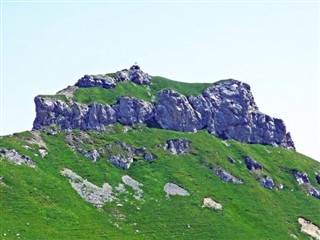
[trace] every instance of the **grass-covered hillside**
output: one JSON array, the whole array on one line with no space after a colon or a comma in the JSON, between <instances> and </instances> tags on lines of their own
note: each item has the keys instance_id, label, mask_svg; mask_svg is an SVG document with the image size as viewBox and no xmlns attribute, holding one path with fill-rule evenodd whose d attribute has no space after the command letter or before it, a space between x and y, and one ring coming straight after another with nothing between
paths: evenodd
<instances>
[{"instance_id":1,"label":"grass-covered hillside","mask_svg":"<svg viewBox=\"0 0 320 240\"><path fill-rule=\"evenodd\" d=\"M3 156L0 161L0 173L1 177L0 192L1 217L0 232L1 239L225 239L295 239L309 239L309 236L301 232L297 218L301 217L320 225L320 199L307 195L303 184L299 185L292 173L296 170L307 173L312 185L319 188L315 173L320 171L320 163L296 152L280 148L260 145L244 144L231 140L223 141L203 131L196 133L184 133L140 126L129 128L117 124L104 133L73 131L73 136L85 135L80 144L83 149L106 149L108 145L121 142L136 148L145 147L158 158L151 161L136 157L128 170L121 169L111 164L108 160L110 152L106 151L95 163L67 144L70 133L58 133L54 135L48 135L43 132L38 134L26 132L0 138L0 148L9 149L16 149L18 153L28 155L37 166L31 167L24 164L16 165ZM123 192L114 195L114 200L106 202L103 207L98 208L83 199L72 187L67 177L60 173L66 167L93 184L101 188L104 183L109 183L115 192L119 183L123 183L122 176L127 175L141 183L142 196L139 200L134 197L134 189L126 185ZM168 139L189 139L192 152L182 155L174 155L162 148ZM222 168L243 181L243 184L234 184L223 181L211 171L211 167ZM163 187L168 182L175 183L189 192L190 196L166 196ZM277 186L284 185L282 190L263 188L257 180L264 175L271 177ZM243 161L246 156L252 157L263 166L263 170L249 171ZM209 197L222 205L222 211L202 207L204 197ZM41 158L39 150L48 151L47 155ZM235 160L234 165L227 160L228 156Z\"/></svg>"}]
</instances>

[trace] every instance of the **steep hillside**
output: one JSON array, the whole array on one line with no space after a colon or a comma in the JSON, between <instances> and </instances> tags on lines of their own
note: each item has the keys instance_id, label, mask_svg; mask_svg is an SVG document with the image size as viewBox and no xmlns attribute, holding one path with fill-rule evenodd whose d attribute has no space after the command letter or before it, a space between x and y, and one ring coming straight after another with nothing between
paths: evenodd
<instances>
[{"instance_id":1,"label":"steep hillside","mask_svg":"<svg viewBox=\"0 0 320 240\"><path fill-rule=\"evenodd\" d=\"M187 97L187 101L191 101L212 86L222 86L221 82L213 84L185 84L158 77L151 78L147 75L128 81L113 81L124 74L108 74L105 81L93 81L97 86L86 87L72 86L54 96L41 96L37 98L46 108L37 108L37 117L34 130L0 138L0 197L1 215L0 234L3 239L229 239L307 239L311 236L318 240L317 227L320 223L320 163L293 150L294 145L288 140L286 131L278 121L270 117L266 125L257 125L252 115L258 114L254 105L246 113L245 127L253 130L248 137L237 141L226 135L222 138L217 137L218 133L201 126L195 131L187 131L164 129L163 118L155 118L156 125L137 120L144 119L142 112L125 111L127 118L120 114L127 105L113 106L119 104L119 98L126 96L142 99L154 112L161 96L157 92L170 88ZM95 113L86 115L89 106L95 106ZM249 143L256 140L263 141L264 145ZM198 121L204 121L203 113L199 112ZM226 134L232 134L230 126L226 126ZM264 129L271 134L261 134L258 129ZM76 111L75 106L81 106L79 114L75 115ZM97 103L106 105L99 110ZM183 115L177 121L192 115ZM235 116L243 116L240 110ZM215 131L221 125L214 124ZM132 124L120 123L125 120ZM239 102L242 108L246 103ZM167 108L175 109L173 104ZM277 143L279 137L284 141ZM87 123L76 125L82 121ZM231 120L226 118L228 125ZM173 125L179 127L186 125Z\"/></svg>"}]
</instances>

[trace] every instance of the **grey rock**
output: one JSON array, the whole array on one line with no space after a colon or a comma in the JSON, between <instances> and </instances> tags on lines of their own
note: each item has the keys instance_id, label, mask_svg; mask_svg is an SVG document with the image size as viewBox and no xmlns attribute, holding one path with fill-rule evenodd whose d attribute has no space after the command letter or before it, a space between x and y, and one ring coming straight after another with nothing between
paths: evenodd
<instances>
[{"instance_id":1,"label":"grey rock","mask_svg":"<svg viewBox=\"0 0 320 240\"><path fill-rule=\"evenodd\" d=\"M35 162L29 157L25 155L21 154L19 154L16 150L12 149L0 149L0 156L1 158L5 158L17 165L25 164L33 168L36 166Z\"/></svg>"},{"instance_id":2,"label":"grey rock","mask_svg":"<svg viewBox=\"0 0 320 240\"><path fill-rule=\"evenodd\" d=\"M310 181L307 174L305 173L304 173L297 171L293 171L293 174L295 178L299 184L300 185L306 183L310 183Z\"/></svg>"},{"instance_id":3,"label":"grey rock","mask_svg":"<svg viewBox=\"0 0 320 240\"><path fill-rule=\"evenodd\" d=\"M100 156L99 152L96 150L92 150L91 151L87 151L85 154L84 152L84 156L90 159L94 162L96 162Z\"/></svg>"},{"instance_id":4,"label":"grey rock","mask_svg":"<svg viewBox=\"0 0 320 240\"><path fill-rule=\"evenodd\" d=\"M190 144L191 143L189 140L185 139L171 139L173 140L168 140L166 146L165 144L165 149L168 149L172 154L176 155L180 155L187 154L191 151Z\"/></svg>"},{"instance_id":5,"label":"grey rock","mask_svg":"<svg viewBox=\"0 0 320 240\"><path fill-rule=\"evenodd\" d=\"M103 206L106 202L110 202L114 200L115 199L113 196L112 188L108 183L104 183L101 189L100 187L99 187L84 179L69 169L65 169L61 171L61 174L69 178L69 182L74 190L86 201L90 203L99 208L103 207Z\"/></svg>"},{"instance_id":6,"label":"grey rock","mask_svg":"<svg viewBox=\"0 0 320 240\"><path fill-rule=\"evenodd\" d=\"M243 182L242 180L237 178L230 173L223 169L219 167L213 167L212 170L216 175L220 177L220 179L226 182L229 182L235 184L243 184Z\"/></svg>"},{"instance_id":7,"label":"grey rock","mask_svg":"<svg viewBox=\"0 0 320 240\"><path fill-rule=\"evenodd\" d=\"M88 106L77 103L73 103L71 107L66 103L60 100L50 98L36 97L35 100L37 116L33 124L33 130L41 129L46 126L57 125L63 129L72 129L91 130L104 131L106 126L116 123L116 113L112 107L108 105L103 105L95 103Z\"/></svg>"},{"instance_id":8,"label":"grey rock","mask_svg":"<svg viewBox=\"0 0 320 240\"><path fill-rule=\"evenodd\" d=\"M152 77L146 73L143 72L138 65L132 65L129 70L125 69L121 71L117 72L116 77L116 81L121 82L125 82L130 81L140 85L147 84L151 81Z\"/></svg>"},{"instance_id":9,"label":"grey rock","mask_svg":"<svg viewBox=\"0 0 320 240\"><path fill-rule=\"evenodd\" d=\"M75 85L75 86L83 88L98 87L104 88L108 89L113 88L116 86L115 80L113 78L106 75L85 75L85 76L78 80L78 81Z\"/></svg>"},{"instance_id":10,"label":"grey rock","mask_svg":"<svg viewBox=\"0 0 320 240\"><path fill-rule=\"evenodd\" d=\"M318 173L316 176L317 183L320 184L320 175Z\"/></svg>"},{"instance_id":11,"label":"grey rock","mask_svg":"<svg viewBox=\"0 0 320 240\"><path fill-rule=\"evenodd\" d=\"M184 196L188 196L191 194L188 191L173 183L169 182L167 183L166 183L164 187L164 191L167 193L167 197L175 195Z\"/></svg>"},{"instance_id":12,"label":"grey rock","mask_svg":"<svg viewBox=\"0 0 320 240\"><path fill-rule=\"evenodd\" d=\"M133 162L133 157L129 155L116 154L109 157L109 162L118 167L126 170L130 168L130 166Z\"/></svg>"},{"instance_id":13,"label":"grey rock","mask_svg":"<svg viewBox=\"0 0 320 240\"><path fill-rule=\"evenodd\" d=\"M117 117L117 121L125 125L127 125L131 126L137 123L142 123L146 121L152 117L153 115L153 106L152 104L145 101L130 97L123 97L119 98L117 103L114 107Z\"/></svg>"},{"instance_id":14,"label":"grey rock","mask_svg":"<svg viewBox=\"0 0 320 240\"><path fill-rule=\"evenodd\" d=\"M140 200L142 199L143 195L143 189L142 191L143 184L140 183L129 176L127 175L123 175L122 178L123 183L129 186L135 191L134 196L135 199Z\"/></svg>"},{"instance_id":15,"label":"grey rock","mask_svg":"<svg viewBox=\"0 0 320 240\"><path fill-rule=\"evenodd\" d=\"M307 193L312 196L317 198L320 199L320 193L319 189L318 189L310 184L307 184L306 189L307 189Z\"/></svg>"},{"instance_id":16,"label":"grey rock","mask_svg":"<svg viewBox=\"0 0 320 240\"><path fill-rule=\"evenodd\" d=\"M202 128L201 123L201 114L192 108L187 98L179 93L172 90L163 90L158 93L158 101L155 108L155 119L158 124L164 129L168 129L177 131L188 132L196 132L197 130Z\"/></svg>"},{"instance_id":17,"label":"grey rock","mask_svg":"<svg viewBox=\"0 0 320 240\"><path fill-rule=\"evenodd\" d=\"M257 162L257 161L250 157L245 157L245 163L247 167L250 171L258 170L258 169L262 170L262 165Z\"/></svg>"},{"instance_id":18,"label":"grey rock","mask_svg":"<svg viewBox=\"0 0 320 240\"><path fill-rule=\"evenodd\" d=\"M267 176L265 176L259 179L259 183L264 187L269 189L273 189L275 185L274 182L275 181L271 178Z\"/></svg>"}]
</instances>

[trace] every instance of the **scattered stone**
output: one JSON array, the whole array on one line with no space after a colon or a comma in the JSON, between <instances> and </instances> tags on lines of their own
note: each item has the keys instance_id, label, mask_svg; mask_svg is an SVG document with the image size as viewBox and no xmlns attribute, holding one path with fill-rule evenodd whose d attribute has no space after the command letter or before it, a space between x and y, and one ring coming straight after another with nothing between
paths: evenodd
<instances>
[{"instance_id":1,"label":"scattered stone","mask_svg":"<svg viewBox=\"0 0 320 240\"><path fill-rule=\"evenodd\" d=\"M303 232L316 239L316 240L320 240L320 230L319 226L318 226L311 222L299 216L298 221L301 226L301 232Z\"/></svg>"},{"instance_id":2,"label":"scattered stone","mask_svg":"<svg viewBox=\"0 0 320 240\"><path fill-rule=\"evenodd\" d=\"M99 187L84 179L69 169L65 169L61 171L61 174L68 177L71 185L84 200L90 203L99 208L103 207L103 205L107 202L113 201L114 199L113 195L112 194L112 188L108 183L104 183L101 189L100 187Z\"/></svg>"},{"instance_id":3,"label":"scattered stone","mask_svg":"<svg viewBox=\"0 0 320 240\"><path fill-rule=\"evenodd\" d=\"M36 166L36 163L29 157L25 155L21 155L15 150L14 149L10 150L4 149L0 149L0 157L5 158L9 160L15 164L18 165L25 164L33 168Z\"/></svg>"},{"instance_id":4,"label":"scattered stone","mask_svg":"<svg viewBox=\"0 0 320 240\"><path fill-rule=\"evenodd\" d=\"M166 183L164 187L164 191L167 193L167 197L175 195L184 196L188 196L190 195L189 192L175 184L170 182L169 182L167 183Z\"/></svg>"},{"instance_id":5,"label":"scattered stone","mask_svg":"<svg viewBox=\"0 0 320 240\"><path fill-rule=\"evenodd\" d=\"M260 164L252 158L250 157L245 157L245 163L247 167L250 171L258 170L258 169L262 170L262 165Z\"/></svg>"},{"instance_id":6,"label":"scattered stone","mask_svg":"<svg viewBox=\"0 0 320 240\"><path fill-rule=\"evenodd\" d=\"M305 186L306 190L308 194L319 199L320 199L320 193L319 189L318 189L309 183L306 183Z\"/></svg>"},{"instance_id":7,"label":"scattered stone","mask_svg":"<svg viewBox=\"0 0 320 240\"><path fill-rule=\"evenodd\" d=\"M191 150L190 145L188 144L192 143L188 140L184 139L171 139L173 140L168 140L166 146L165 144L165 149L168 149L171 153L175 155L179 155L188 154Z\"/></svg>"},{"instance_id":8,"label":"scattered stone","mask_svg":"<svg viewBox=\"0 0 320 240\"><path fill-rule=\"evenodd\" d=\"M138 200L141 200L143 195L143 190L140 188L144 185L140 183L129 176L128 175L124 175L123 177L122 175L122 180L125 184L129 186L135 191L134 198Z\"/></svg>"},{"instance_id":9,"label":"scattered stone","mask_svg":"<svg viewBox=\"0 0 320 240\"><path fill-rule=\"evenodd\" d=\"M266 188L271 190L272 189L274 188L275 184L274 185L274 180L271 178L267 176L265 176L259 179L259 181L260 185Z\"/></svg>"},{"instance_id":10,"label":"scattered stone","mask_svg":"<svg viewBox=\"0 0 320 240\"><path fill-rule=\"evenodd\" d=\"M231 164L235 164L236 161L231 157L229 156L228 155L227 159Z\"/></svg>"},{"instance_id":11,"label":"scattered stone","mask_svg":"<svg viewBox=\"0 0 320 240\"><path fill-rule=\"evenodd\" d=\"M78 80L78 81L75 85L75 86L83 88L99 87L108 89L113 88L116 86L115 80L113 78L106 75L85 75L85 76Z\"/></svg>"},{"instance_id":12,"label":"scattered stone","mask_svg":"<svg viewBox=\"0 0 320 240\"><path fill-rule=\"evenodd\" d=\"M294 171L293 174L295 178L299 184L300 185L304 183L310 183L308 176L306 173L303 173L298 171Z\"/></svg>"},{"instance_id":13,"label":"scattered stone","mask_svg":"<svg viewBox=\"0 0 320 240\"><path fill-rule=\"evenodd\" d=\"M209 198L204 198L202 207L205 208L203 207L207 208L211 208L215 210L222 210L222 205L219 203L208 197Z\"/></svg>"},{"instance_id":14,"label":"scattered stone","mask_svg":"<svg viewBox=\"0 0 320 240\"><path fill-rule=\"evenodd\" d=\"M100 158L100 155L98 151L94 149L95 150L87 151L86 151L82 154L84 154L84 156L88 158L94 162L95 162L99 159L97 158Z\"/></svg>"},{"instance_id":15,"label":"scattered stone","mask_svg":"<svg viewBox=\"0 0 320 240\"><path fill-rule=\"evenodd\" d=\"M39 149L39 153L42 158L43 158L48 154L47 150L43 149Z\"/></svg>"},{"instance_id":16,"label":"scattered stone","mask_svg":"<svg viewBox=\"0 0 320 240\"><path fill-rule=\"evenodd\" d=\"M230 182L234 184L243 184L243 181L242 180L237 178L225 170L221 168L213 167L212 170L214 173L220 177L220 179L226 182Z\"/></svg>"}]
</instances>

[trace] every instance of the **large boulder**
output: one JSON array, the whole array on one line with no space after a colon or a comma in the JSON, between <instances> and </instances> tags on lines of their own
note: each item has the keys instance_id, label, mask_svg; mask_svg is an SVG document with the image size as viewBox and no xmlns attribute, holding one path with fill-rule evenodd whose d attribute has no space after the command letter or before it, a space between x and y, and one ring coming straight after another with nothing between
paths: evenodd
<instances>
[{"instance_id":1,"label":"large boulder","mask_svg":"<svg viewBox=\"0 0 320 240\"><path fill-rule=\"evenodd\" d=\"M158 101L155 108L155 119L161 128L185 132L196 132L197 130L202 128L201 123L201 114L195 110L193 108L186 97L173 90L163 90L158 93Z\"/></svg>"},{"instance_id":2,"label":"large boulder","mask_svg":"<svg viewBox=\"0 0 320 240\"><path fill-rule=\"evenodd\" d=\"M78 80L78 82L74 85L82 88L99 87L108 89L113 88L116 86L115 80L113 78L106 75L85 75L85 76Z\"/></svg>"},{"instance_id":3,"label":"large boulder","mask_svg":"<svg viewBox=\"0 0 320 240\"><path fill-rule=\"evenodd\" d=\"M223 169L219 167L213 167L212 170L216 175L220 177L220 179L224 181L225 182L229 182L235 184L243 184L243 182L242 180L237 178L230 173Z\"/></svg>"},{"instance_id":4,"label":"large boulder","mask_svg":"<svg viewBox=\"0 0 320 240\"><path fill-rule=\"evenodd\" d=\"M245 157L245 163L248 169L248 170L252 171L257 170L262 170L262 168L263 168L261 164L256 161L256 160L251 157Z\"/></svg>"}]
</instances>

